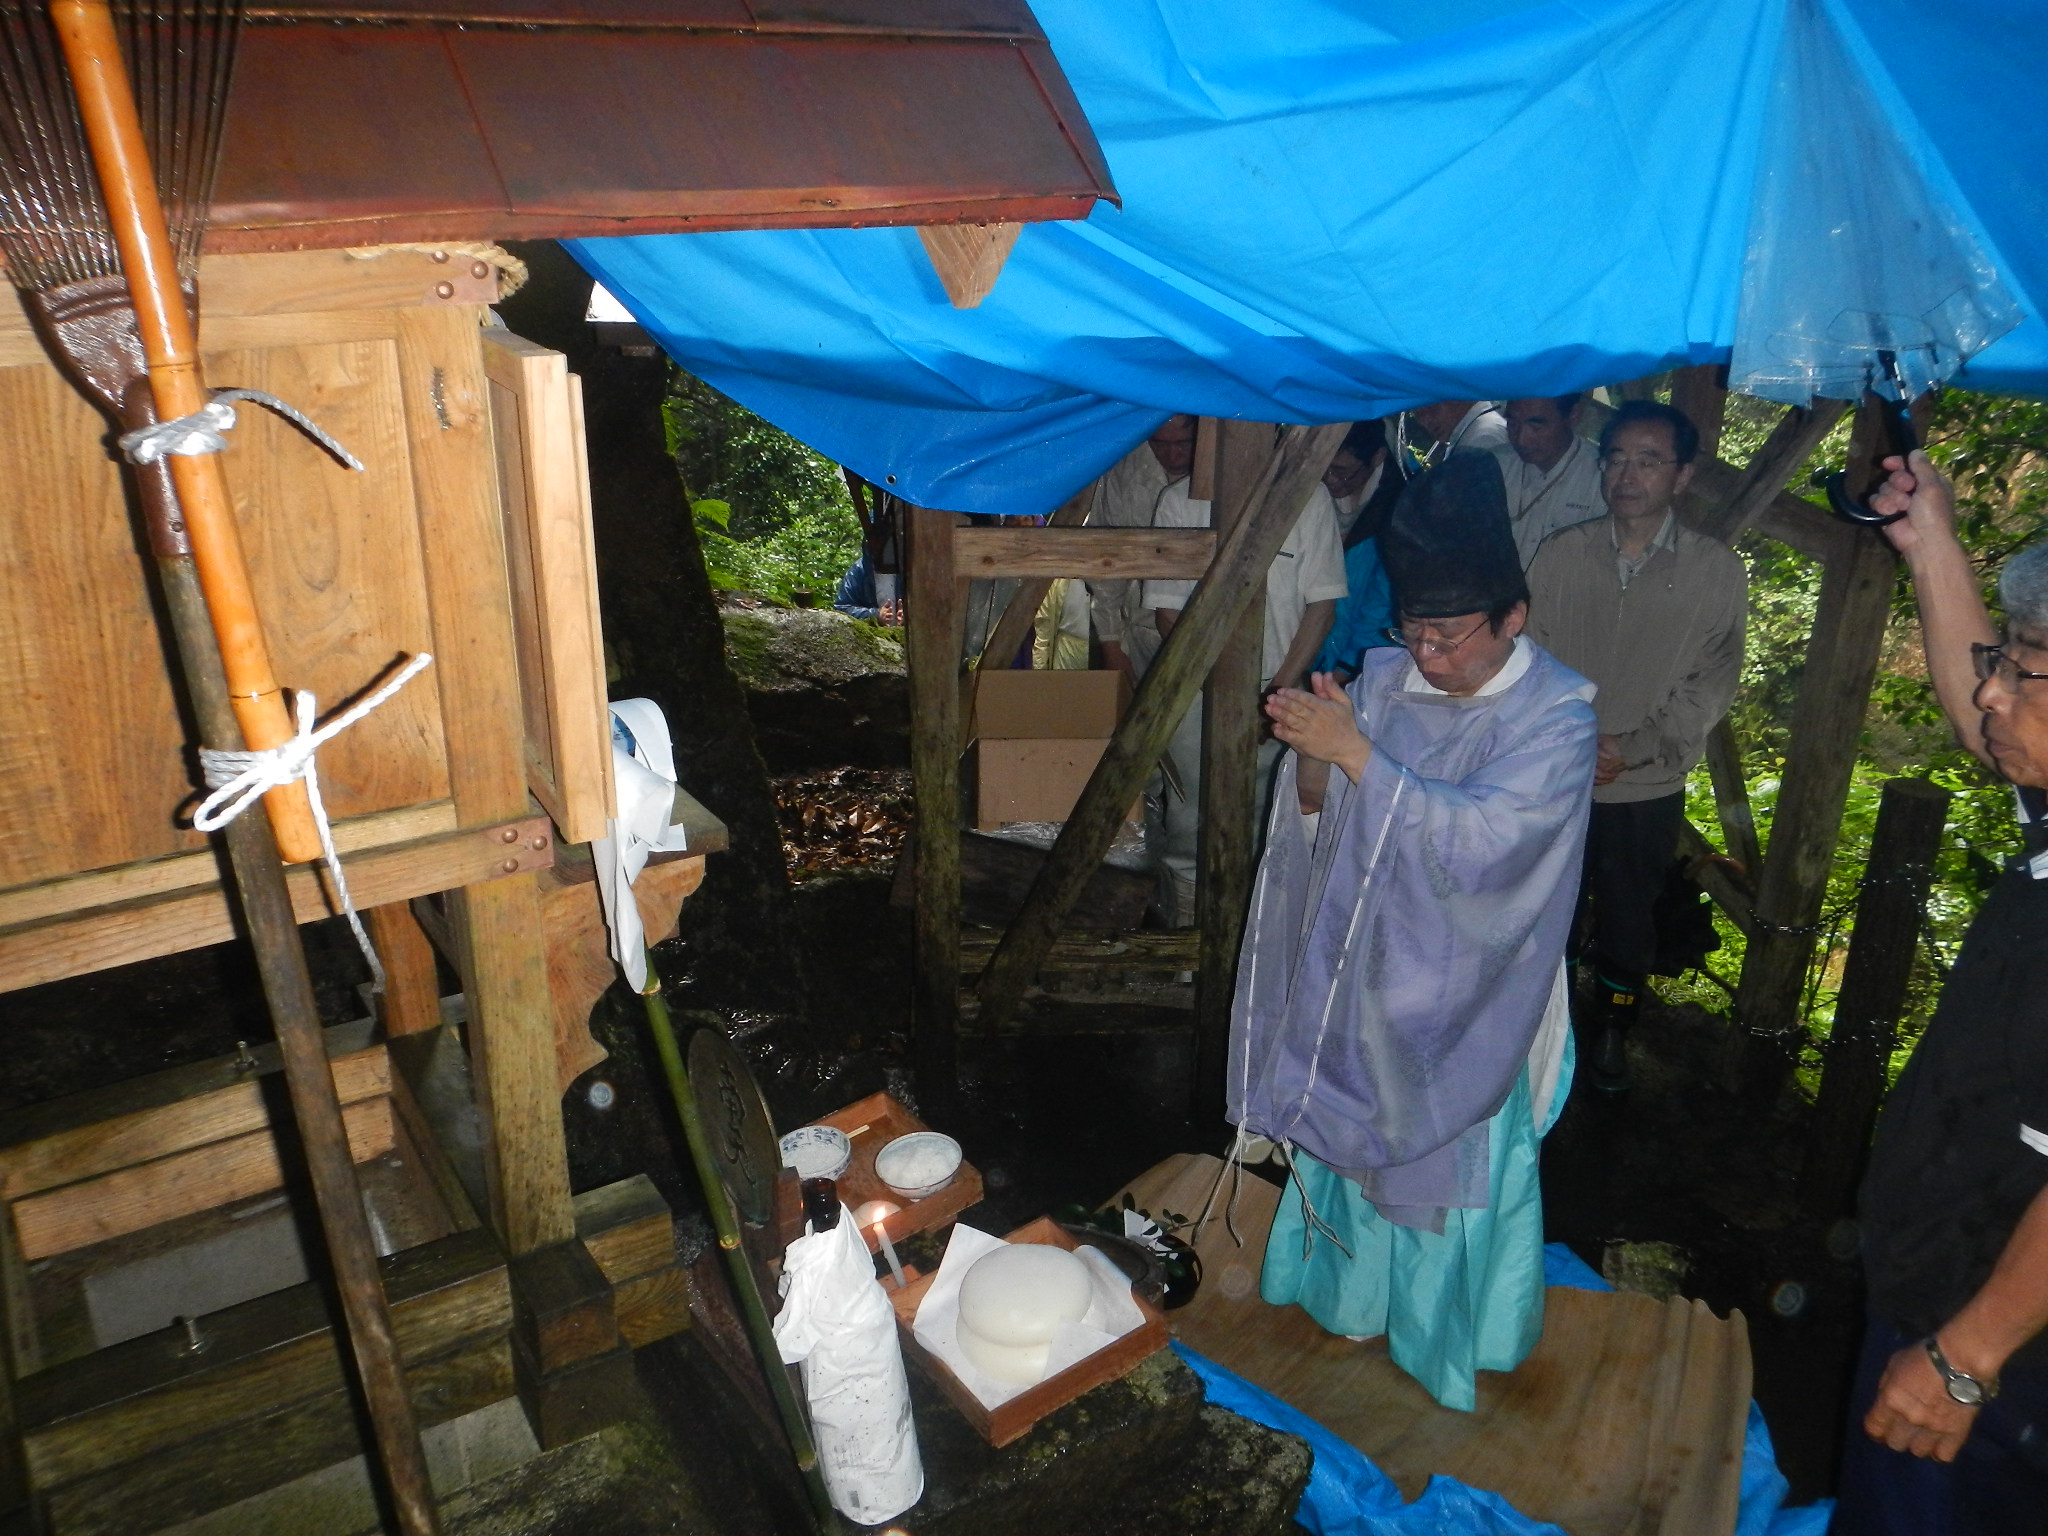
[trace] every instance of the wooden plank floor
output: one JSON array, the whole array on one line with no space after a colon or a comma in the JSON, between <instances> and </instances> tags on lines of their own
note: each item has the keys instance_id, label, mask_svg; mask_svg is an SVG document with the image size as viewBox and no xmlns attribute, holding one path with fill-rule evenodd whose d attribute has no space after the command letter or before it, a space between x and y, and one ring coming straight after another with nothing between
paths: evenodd
<instances>
[{"instance_id":1,"label":"wooden plank floor","mask_svg":"<svg viewBox=\"0 0 2048 1536\"><path fill-rule=\"evenodd\" d=\"M1526 1515L1558 1524L1571 1536L1723 1536L1733 1530L1751 1379L1746 1327L1740 1312L1719 1320L1702 1302L1560 1288L1547 1291L1544 1337L1514 1373L1480 1373L1477 1409L1469 1415L1440 1407L1388 1358L1384 1339L1358 1343L1325 1332L1297 1306L1269 1307L1258 1296L1258 1273L1279 1190L1247 1174L1235 1209L1236 1245L1220 1218L1212 1218L1198 1243L1206 1277L1193 1302L1167 1317L1179 1339L1323 1423L1387 1471L1410 1500L1438 1473L1499 1493ZM1213 1156L1181 1154L1157 1166L1129 1186L1138 1206L1199 1214L1222 1165Z\"/></svg>"}]
</instances>

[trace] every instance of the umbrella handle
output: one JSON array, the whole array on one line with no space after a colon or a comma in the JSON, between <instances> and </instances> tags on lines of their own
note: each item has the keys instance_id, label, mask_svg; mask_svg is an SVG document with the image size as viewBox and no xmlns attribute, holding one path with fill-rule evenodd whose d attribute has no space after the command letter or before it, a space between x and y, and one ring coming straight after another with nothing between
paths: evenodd
<instances>
[{"instance_id":1,"label":"umbrella handle","mask_svg":"<svg viewBox=\"0 0 2048 1536\"><path fill-rule=\"evenodd\" d=\"M105 0L51 0L50 14L62 45L136 314L158 421L169 421L198 413L210 398L200 375L195 329L184 296L113 20ZM287 743L296 729L274 675L223 469L217 455L171 456L169 465L212 627L219 643L233 710L248 749L259 752ZM322 846L302 781L272 790L264 799L282 857L290 864L318 858Z\"/></svg>"},{"instance_id":2,"label":"umbrella handle","mask_svg":"<svg viewBox=\"0 0 2048 1536\"><path fill-rule=\"evenodd\" d=\"M1897 398L1887 398L1866 386L1863 399L1864 408L1878 410L1886 448L1879 458L1897 456L1903 459L1921 446L1906 390L1894 352L1881 349L1877 355L1877 369L1890 381ZM1847 469L1829 475L1823 483L1831 509L1842 520L1866 527L1882 527L1905 518L1906 512L1883 514L1872 510L1866 502L1853 499L1847 491Z\"/></svg>"}]
</instances>

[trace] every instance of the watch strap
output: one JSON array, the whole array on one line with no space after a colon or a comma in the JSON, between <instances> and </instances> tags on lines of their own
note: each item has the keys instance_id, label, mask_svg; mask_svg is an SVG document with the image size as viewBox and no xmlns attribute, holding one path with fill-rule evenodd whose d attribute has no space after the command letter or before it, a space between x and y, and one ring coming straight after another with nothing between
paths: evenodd
<instances>
[{"instance_id":1,"label":"watch strap","mask_svg":"<svg viewBox=\"0 0 2048 1536\"><path fill-rule=\"evenodd\" d=\"M1940 1348L1936 1336L1930 1334L1921 1342L1932 1363L1943 1378L1949 1396L1955 1401L1966 1406L1979 1406L1997 1396L1999 1386L1995 1377L1987 1382L1958 1369L1950 1363Z\"/></svg>"}]
</instances>

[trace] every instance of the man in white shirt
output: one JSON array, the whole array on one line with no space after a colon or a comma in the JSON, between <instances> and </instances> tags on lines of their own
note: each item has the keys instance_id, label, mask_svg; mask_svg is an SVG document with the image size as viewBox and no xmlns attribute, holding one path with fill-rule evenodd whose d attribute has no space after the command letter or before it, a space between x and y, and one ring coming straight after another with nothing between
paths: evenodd
<instances>
[{"instance_id":1,"label":"man in white shirt","mask_svg":"<svg viewBox=\"0 0 2048 1536\"><path fill-rule=\"evenodd\" d=\"M1408 420L1433 439L1434 443L1425 456L1424 463L1432 468L1441 464L1454 452L1462 448L1494 449L1507 444L1507 428L1503 418L1490 401L1442 401L1414 408L1408 414Z\"/></svg>"},{"instance_id":2,"label":"man in white shirt","mask_svg":"<svg viewBox=\"0 0 2048 1536\"><path fill-rule=\"evenodd\" d=\"M1583 395L1575 393L1557 397L1539 397L1509 400L1503 410L1509 441L1493 450L1502 467L1509 513L1521 563L1526 571L1542 541L1559 529L1606 515L1597 450L1576 432L1576 413Z\"/></svg>"},{"instance_id":3,"label":"man in white shirt","mask_svg":"<svg viewBox=\"0 0 2048 1536\"><path fill-rule=\"evenodd\" d=\"M1192 415L1177 414L1164 421L1150 437L1108 470L1097 484L1087 519L1089 527L1152 527L1155 506L1168 483L1189 475L1193 460L1196 420ZM1142 603L1139 581L1103 579L1087 582L1091 616L1104 667L1126 672L1134 683L1148 668L1161 640L1149 608Z\"/></svg>"},{"instance_id":4,"label":"man in white shirt","mask_svg":"<svg viewBox=\"0 0 2048 1536\"><path fill-rule=\"evenodd\" d=\"M1348 591L1334 504L1326 487L1315 485L1267 574L1261 669L1261 689L1306 687L1308 668L1329 632L1338 602ZM1165 792L1162 824L1154 828L1161 862L1169 876L1170 918L1177 926L1192 922L1199 829L1202 709L1199 697L1176 730L1168 754L1179 782L1179 794L1170 783ZM1158 495L1153 527L1210 527L1210 502L1190 498L1187 478L1179 478ZM1142 598L1162 638L1169 633L1195 588L1193 581L1144 581ZM1284 749L1268 737L1260 747L1260 776L1263 783Z\"/></svg>"}]
</instances>

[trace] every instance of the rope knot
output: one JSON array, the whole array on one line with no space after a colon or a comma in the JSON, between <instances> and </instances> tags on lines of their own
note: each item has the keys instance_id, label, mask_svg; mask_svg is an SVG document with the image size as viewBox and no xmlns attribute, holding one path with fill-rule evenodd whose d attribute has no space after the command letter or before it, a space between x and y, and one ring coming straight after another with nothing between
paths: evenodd
<instances>
[{"instance_id":1,"label":"rope knot","mask_svg":"<svg viewBox=\"0 0 2048 1536\"><path fill-rule=\"evenodd\" d=\"M116 440L124 455L136 465L147 465L169 456L199 456L224 452L227 446L226 433L237 424L233 401L247 401L264 406L294 424L348 467L361 473L365 466L329 434L292 405L266 392L242 389L217 390L207 404L194 413L137 429Z\"/></svg>"},{"instance_id":2,"label":"rope knot","mask_svg":"<svg viewBox=\"0 0 2048 1536\"><path fill-rule=\"evenodd\" d=\"M272 790L303 779L322 846L322 860L330 874L337 899L371 970L374 991L384 992L385 974L351 898L319 789L315 759L319 747L374 711L432 663L432 656L422 651L379 687L323 725L317 724L317 701L310 691L299 690L292 695L296 729L290 740L268 749L243 751L201 748L199 756L209 793L191 815L193 829L210 833L226 826Z\"/></svg>"}]
</instances>

